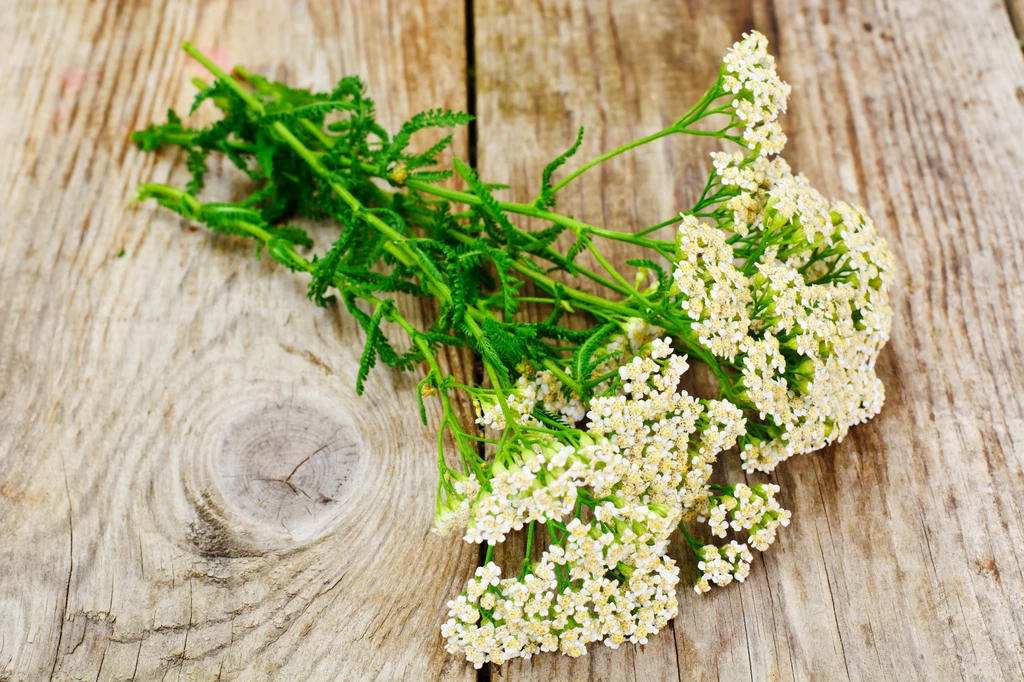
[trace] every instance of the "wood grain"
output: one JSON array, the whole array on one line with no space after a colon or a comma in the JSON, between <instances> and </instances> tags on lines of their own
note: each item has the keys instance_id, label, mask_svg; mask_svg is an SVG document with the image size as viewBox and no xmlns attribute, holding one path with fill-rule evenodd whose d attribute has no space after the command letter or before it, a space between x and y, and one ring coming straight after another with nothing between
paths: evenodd
<instances>
[{"instance_id":1,"label":"wood grain","mask_svg":"<svg viewBox=\"0 0 1024 682\"><path fill-rule=\"evenodd\" d=\"M752 26L770 35L784 75L794 86L786 157L825 193L864 203L898 255L894 335L880 362L889 397L884 413L823 453L788 461L774 476L795 519L745 583L699 598L683 584L681 615L646 647L596 648L580 661L547 655L482 672L508 680L1018 680L1024 678L1024 392L1024 137L1024 64L1010 17L1020 20L1020 1L884 0L654 0L472 0L476 73L466 74L464 1L80 3L40 0L12 5L0 27L6 78L0 84L0 200L4 217L0 240L0 680L255 679L475 679L472 668L445 653L438 632L444 606L478 562L475 548L429 534L434 481L431 429L418 425L411 378L377 370L362 400L351 390L361 337L349 318L308 306L302 280L252 258L248 245L196 231L151 207L125 211L133 186L146 179L182 181L182 158L139 154L127 142L127 132L188 103L187 78L200 73L176 48L188 38L226 64L237 62L300 85L325 85L345 72L364 75L388 124L429 105L463 108L472 74L479 120L478 165L485 179L511 183L510 198L532 199L543 167L586 124L583 159L665 126L702 94L725 47ZM559 208L589 222L633 229L666 219L694 199L712 144L674 137L593 170L562 193ZM212 184L209 196L230 196L240 177ZM452 358L468 377L472 363Z\"/></svg>"},{"instance_id":2,"label":"wood grain","mask_svg":"<svg viewBox=\"0 0 1024 682\"><path fill-rule=\"evenodd\" d=\"M713 79L722 50L750 26L768 34L795 95L785 124L792 141L785 156L823 191L865 204L898 255L894 335L880 362L889 400L880 418L854 429L843 444L784 464L774 477L796 519L774 548L757 561L749 582L701 597L683 589L680 617L646 647L594 651L584 660L540 657L503 666L495 676L510 680L580 679L793 680L1021 679L1024 675L1024 576L1021 571L1024 416L1021 400L1024 310L1023 143L1024 64L1003 2L804 0L797 2L616 2L480 0L476 3L477 92L480 117L479 167L489 181L510 183L517 201L533 198L545 163L569 143L581 122L589 132L582 159L662 128L680 115ZM586 221L632 230L658 222L688 204L707 170L707 146L672 138L608 163L567 188L559 208Z\"/></svg>"},{"instance_id":3,"label":"wood grain","mask_svg":"<svg viewBox=\"0 0 1024 682\"><path fill-rule=\"evenodd\" d=\"M237 62L303 86L328 86L344 73L361 73L382 99L381 114L389 126L426 107L465 107L463 2L379 3L36 3L5 10L2 105L4 223L0 271L0 680L474 679L472 668L444 653L439 631L444 605L478 563L475 548L430 534L436 478L431 430L419 424L412 377L376 371L362 400L353 391L362 332L338 311L318 311L305 299L304 280L253 258L250 245L200 232L152 206L125 210L135 184L148 180L183 182L183 158L172 153L144 156L128 144L128 131L161 117L168 106L187 109L190 77L201 71L177 48L187 38L226 64ZM241 186L238 177L209 186L206 197L227 196Z\"/></svg>"}]
</instances>

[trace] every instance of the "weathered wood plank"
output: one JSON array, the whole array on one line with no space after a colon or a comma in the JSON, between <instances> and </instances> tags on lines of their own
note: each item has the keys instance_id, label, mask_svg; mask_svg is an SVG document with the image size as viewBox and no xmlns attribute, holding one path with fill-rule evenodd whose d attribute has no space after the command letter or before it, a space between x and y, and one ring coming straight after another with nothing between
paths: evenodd
<instances>
[{"instance_id":1,"label":"weathered wood plank","mask_svg":"<svg viewBox=\"0 0 1024 682\"><path fill-rule=\"evenodd\" d=\"M845 660L851 679L1019 679L1024 673L1024 577L1021 573L1022 410L1020 392L1024 378L1019 350L1024 346L1021 275L1024 270L1021 191L1024 146L1016 133L1024 122L1020 96L1024 65L1002 3L913 2L836 4L817 1L776 5L780 49L796 94L791 125L796 162L826 191L862 201L888 237L901 267L894 298L895 322L891 344L879 362L890 397L882 417L852 432L850 440L823 457L801 459L781 472L794 509L821 506L812 527L798 526L820 536ZM779 611L798 626L805 607L794 589L779 592ZM798 551L767 558L783 576L804 561Z\"/></svg>"},{"instance_id":2,"label":"weathered wood plank","mask_svg":"<svg viewBox=\"0 0 1024 682\"><path fill-rule=\"evenodd\" d=\"M826 193L865 203L897 255L901 275L894 289L895 329L880 364L889 402L879 418L855 429L842 445L784 464L775 476L796 519L746 583L701 598L683 589L680 618L646 649L594 650L588 661L546 657L512 662L494 673L504 679L1020 679L1024 673L1024 576L1021 572L1024 416L1020 349L1024 346L1022 192L1022 59L1003 3L804 1L793 3L680 3L477 0L475 14L480 125L479 164L484 178L511 183L516 200L530 200L549 157L569 144L580 122L588 127L583 159L658 129L675 119L714 77L717 57L743 30L753 25L769 35L795 95L785 124L792 140L785 156ZM706 146L672 139L615 161L567 188L559 207L585 221L635 229L661 220L687 204L706 170Z\"/></svg>"},{"instance_id":3,"label":"weathered wood plank","mask_svg":"<svg viewBox=\"0 0 1024 682\"><path fill-rule=\"evenodd\" d=\"M421 106L463 105L462 3L291 6L212 3L147 7L46 3L22 5L0 29L8 52L0 108L5 219L0 285L0 679L161 677L472 678L471 670L439 647L439 612L477 560L473 549L427 535L432 494L428 431L417 425L408 378L379 373L361 403L351 393L356 329L340 317L306 309L301 282L249 258L235 242L181 231L179 222L153 210L121 211L133 186L144 178L181 178L180 159L143 157L127 146L127 131L186 101L184 82L192 72L175 48L185 37L229 60L320 86L343 72L361 72L389 102L380 109L393 120ZM683 614L644 649L596 650L584 661L545 656L497 670L498 677L548 679L1020 679L1022 673L1024 578L1021 574L1024 410L1021 405L1022 289L1022 67L1004 7L931 2L667 3L511 3L476 1L481 170L488 179L507 179L529 200L545 163L586 123L590 155L665 125L702 91L724 46L751 24L770 35L794 90L788 158L824 191L864 202L894 246L901 265L893 341L881 360L890 398L883 415L825 454L793 460L777 474L795 521L745 585L702 599L683 589ZM560 206L591 222L636 227L663 219L688 202L705 169L707 146L673 139L610 165L570 187Z\"/></svg>"},{"instance_id":4,"label":"weathered wood plank","mask_svg":"<svg viewBox=\"0 0 1024 682\"><path fill-rule=\"evenodd\" d=\"M445 603L477 564L476 548L430 535L435 479L432 430L419 425L411 377L377 371L363 400L352 389L361 341L357 326L336 311L317 311L306 301L302 279L252 258L251 246L184 228L180 220L150 207L124 210L135 185L148 179L183 181L183 159L171 153L144 156L128 144L127 133L190 99L189 77L200 72L177 47L188 38L225 63L238 62L301 85L326 86L345 72L360 73L372 84L389 125L424 107L466 105L462 1L389 3L23 3L4 10L4 77L0 90L4 224L0 244L0 679L456 679L474 679L472 669L445 654L439 632ZM233 184L219 181L206 196L227 196Z\"/></svg>"}]
</instances>

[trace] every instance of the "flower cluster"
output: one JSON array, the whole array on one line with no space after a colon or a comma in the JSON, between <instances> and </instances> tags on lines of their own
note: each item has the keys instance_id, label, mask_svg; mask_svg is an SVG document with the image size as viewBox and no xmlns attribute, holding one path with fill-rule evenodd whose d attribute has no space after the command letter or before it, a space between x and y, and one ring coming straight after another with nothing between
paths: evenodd
<instances>
[{"instance_id":1,"label":"flower cluster","mask_svg":"<svg viewBox=\"0 0 1024 682\"><path fill-rule=\"evenodd\" d=\"M666 554L671 533L686 519L703 518L720 497L708 481L719 453L733 446L746 429L742 412L725 400L697 400L678 387L688 365L685 357L674 353L670 339L655 339L619 367L608 391L590 401L585 431L548 432L528 443L525 437L502 450L489 468L490 476L474 499L460 499L458 509L469 508L466 541L501 543L510 531L535 523L548 527L552 542L537 564L526 560L520 577L500 579L500 569L492 563L478 571L461 596L449 603L450 617L443 630L451 652L462 652L476 665L557 650L574 657L585 653L587 644L599 641L614 647L627 640L642 643L675 616L678 569ZM749 533L765 514L753 513L744 527Z\"/></svg>"},{"instance_id":2,"label":"flower cluster","mask_svg":"<svg viewBox=\"0 0 1024 682\"><path fill-rule=\"evenodd\" d=\"M721 547L711 544L703 546L698 552L700 559L698 566L701 574L694 588L698 594L708 592L712 583L723 588L734 580L744 582L750 571L750 565L753 559L752 553L746 545L732 541L726 545Z\"/></svg>"},{"instance_id":3,"label":"flower cluster","mask_svg":"<svg viewBox=\"0 0 1024 682\"><path fill-rule=\"evenodd\" d=\"M892 314L888 299L894 271L891 254L865 211L844 202L829 202L800 175L794 175L784 160L753 153L713 153L714 209L706 212L716 225L685 214L679 227L673 277L680 307L690 319L699 344L736 369L732 397L743 407L759 415L742 441L745 470L771 471L779 462L795 454L814 451L844 437L850 427L877 414L884 400L884 389L874 370L877 356L889 337Z\"/></svg>"},{"instance_id":4,"label":"flower cluster","mask_svg":"<svg viewBox=\"0 0 1024 682\"><path fill-rule=\"evenodd\" d=\"M779 491L778 486L771 484L758 484L751 486L741 483L730 487L716 486L717 491L724 493L714 498L715 504L708 513L708 522L714 536L725 538L729 529L735 532L746 531L749 535L748 544L763 552L775 541L778 526L789 526L791 514L780 506L775 496Z\"/></svg>"},{"instance_id":5,"label":"flower cluster","mask_svg":"<svg viewBox=\"0 0 1024 682\"><path fill-rule=\"evenodd\" d=\"M532 448L519 448L515 455L496 460L491 467L492 476L488 482L488 489L476 499L474 511L464 538L467 542L495 544L503 542L510 531L522 529L525 523L559 521L572 514L578 499L578 488L586 483L590 469L590 462L585 456L577 457L575 448L551 441L543 444L534 444Z\"/></svg>"},{"instance_id":6,"label":"flower cluster","mask_svg":"<svg viewBox=\"0 0 1024 682\"><path fill-rule=\"evenodd\" d=\"M723 61L721 86L724 92L732 97L729 107L734 123L743 128L742 140L748 148L766 156L780 152L786 144L786 137L777 121L778 117L785 112L791 87L778 76L774 57L767 52L768 39L760 33L755 31L744 35L743 39L732 46Z\"/></svg>"},{"instance_id":7,"label":"flower cluster","mask_svg":"<svg viewBox=\"0 0 1024 682\"><path fill-rule=\"evenodd\" d=\"M541 651L560 651L574 657L585 654L587 644L600 641L613 648L626 641L643 644L677 614L678 567L666 554L665 528L673 521L661 517L668 511L651 507L617 508L615 517L583 523L577 517L566 526L562 544L552 544L521 578L501 578L501 570L493 562L477 570L463 594L448 603L449 619L441 629L451 653L463 652L478 669L486 662L500 664L514 657L528 658Z\"/></svg>"}]
</instances>

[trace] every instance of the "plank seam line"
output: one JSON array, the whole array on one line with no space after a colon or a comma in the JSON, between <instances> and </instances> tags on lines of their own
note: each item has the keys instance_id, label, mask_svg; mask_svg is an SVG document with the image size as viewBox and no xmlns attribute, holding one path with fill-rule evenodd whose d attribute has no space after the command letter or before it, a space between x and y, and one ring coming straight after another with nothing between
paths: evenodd
<instances>
[{"instance_id":1,"label":"plank seam line","mask_svg":"<svg viewBox=\"0 0 1024 682\"><path fill-rule=\"evenodd\" d=\"M65 594L65 600L59 624L58 638L50 676L51 682L54 678L56 669L60 656L64 625L67 615L70 597L71 583L74 569L73 526L73 508L64 460L62 451L61 456L61 463L63 471L65 487L69 507L68 512L69 534L69 568Z\"/></svg>"},{"instance_id":2,"label":"plank seam line","mask_svg":"<svg viewBox=\"0 0 1024 682\"><path fill-rule=\"evenodd\" d=\"M1014 0L1004 0L1004 6L1014 33L1019 42L1024 40L1024 35L1022 35L1022 31L1024 31L1024 26L1022 26L1018 23L1020 20L1024 20L1024 17L1017 17L1013 6ZM1024 44L1022 44L1022 49L1024 49Z\"/></svg>"},{"instance_id":3,"label":"plank seam line","mask_svg":"<svg viewBox=\"0 0 1024 682\"><path fill-rule=\"evenodd\" d=\"M475 43L475 15L474 0L464 0L464 45L466 65L465 73L466 83L466 111L471 117L467 127L467 147L468 165L474 169L478 169L478 134ZM476 682L491 682L493 673L490 662L476 671L475 678ZM472 378L475 385L482 385L484 381L484 369L474 356L472 368ZM484 566L487 546L485 542L480 547L478 558L478 566ZM482 442L476 445L481 458L486 458L486 446Z\"/></svg>"}]
</instances>

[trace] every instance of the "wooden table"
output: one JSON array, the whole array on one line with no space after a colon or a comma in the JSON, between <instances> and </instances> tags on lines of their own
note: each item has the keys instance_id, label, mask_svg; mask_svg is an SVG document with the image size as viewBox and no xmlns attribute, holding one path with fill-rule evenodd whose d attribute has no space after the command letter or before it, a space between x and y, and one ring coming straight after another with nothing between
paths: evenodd
<instances>
[{"instance_id":1,"label":"wooden table","mask_svg":"<svg viewBox=\"0 0 1024 682\"><path fill-rule=\"evenodd\" d=\"M719 0L586 2L582 0L308 0L304 2L15 2L4 9L0 94L0 679L509 680L1024 680L1024 64L1011 17L1024 18L1020 0ZM475 145L461 132L454 150L521 201L533 195L544 164L586 126L585 158L666 126L704 92L726 47L752 26L768 34L793 91L786 157L824 191L866 205L898 257L893 338L879 361L889 400L882 414L834 448L787 462L774 476L795 519L745 583L698 598L684 583L680 617L645 647L597 648L578 661L549 654L479 673L442 649L443 608L480 560L475 546L429 534L435 483L430 430L417 422L412 376L377 371L361 400L353 392L361 336L350 318L307 304L303 279L257 259L235 239L212 237L153 207L125 209L137 183L185 178L182 155L139 153L127 133L188 104L195 67L177 47L188 38L218 58L301 85L325 87L346 72L365 76L389 125L426 106L470 107L479 117ZM659 221L689 204L707 169L709 144L672 138L613 161L570 187L559 206L588 222L628 228ZM230 181L209 190L230 194Z\"/></svg>"}]
</instances>

